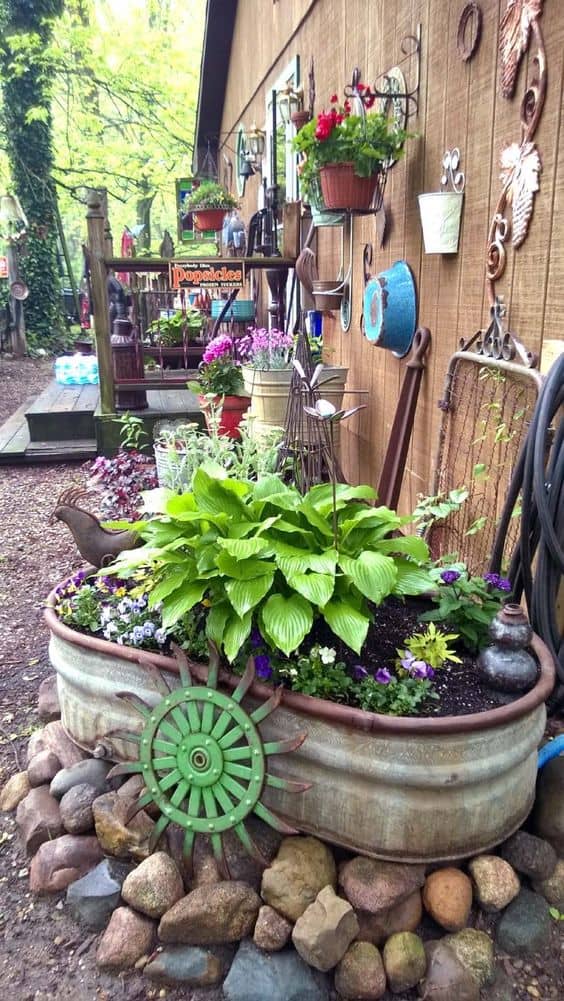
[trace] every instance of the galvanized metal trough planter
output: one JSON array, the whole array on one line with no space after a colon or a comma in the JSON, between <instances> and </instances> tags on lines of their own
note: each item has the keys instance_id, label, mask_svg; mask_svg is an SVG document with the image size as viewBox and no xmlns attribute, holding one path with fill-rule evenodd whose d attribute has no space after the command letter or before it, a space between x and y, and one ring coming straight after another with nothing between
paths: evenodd
<instances>
[{"instance_id":1,"label":"galvanized metal trough planter","mask_svg":"<svg viewBox=\"0 0 564 1001\"><path fill-rule=\"evenodd\" d=\"M516 831L528 814L534 801L538 748L546 723L545 703L554 685L554 661L544 643L535 635L532 646L541 667L536 687L508 705L474 715L436 718L396 718L367 712L292 692L284 692L280 706L261 726L261 734L270 741L307 731L307 740L296 752L273 758L270 771L282 777L311 783L311 788L299 796L274 789L265 790L262 800L295 827L352 850L382 859L422 862L454 860L488 850ZM74 741L96 756L125 761L134 753L134 746L109 735L117 729L139 732L139 715L115 695L123 691L135 692L153 706L160 699L146 666L154 662L173 685L178 684L177 665L172 658L119 645L71 630L56 617L52 592L45 615L51 633L50 658L57 675L63 726ZM272 689L255 681L247 701L250 706L270 696ZM225 690L233 690L240 679L226 672L219 679ZM197 666L194 673L200 681L206 678L206 667Z\"/></svg>"}]
</instances>

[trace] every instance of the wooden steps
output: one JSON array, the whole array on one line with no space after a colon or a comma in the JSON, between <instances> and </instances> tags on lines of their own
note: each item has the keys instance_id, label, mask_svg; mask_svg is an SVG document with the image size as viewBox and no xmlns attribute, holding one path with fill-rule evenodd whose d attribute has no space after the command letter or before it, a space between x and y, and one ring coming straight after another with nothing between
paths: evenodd
<instances>
[{"instance_id":1,"label":"wooden steps","mask_svg":"<svg viewBox=\"0 0 564 1001\"><path fill-rule=\"evenodd\" d=\"M39 395L27 409L25 413L32 442L58 442L70 440L95 440L94 412L98 403L99 393L98 386L89 385L75 386L61 386L53 379L45 390Z\"/></svg>"}]
</instances>

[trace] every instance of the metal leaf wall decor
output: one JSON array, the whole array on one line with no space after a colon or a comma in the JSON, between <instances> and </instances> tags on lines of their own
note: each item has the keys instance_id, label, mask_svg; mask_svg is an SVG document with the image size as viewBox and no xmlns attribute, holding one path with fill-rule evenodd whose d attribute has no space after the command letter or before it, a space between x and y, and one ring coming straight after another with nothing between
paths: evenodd
<instances>
[{"instance_id":1,"label":"metal leaf wall decor","mask_svg":"<svg viewBox=\"0 0 564 1001\"><path fill-rule=\"evenodd\" d=\"M545 100L547 79L545 47L539 20L542 10L543 0L509 0L500 25L501 82L502 92L505 97L511 97L514 92L521 57L532 44L533 48L529 58L528 77L520 109L521 140L510 144L502 151L500 178L503 186L489 227L486 264L486 282L489 302L492 309L497 299L496 284L505 271L507 253L505 245L510 236L513 247L518 249L525 240L533 210L535 194L539 191L542 164L540 154L533 140L539 123ZM511 207L511 222L507 216Z\"/></svg>"},{"instance_id":2,"label":"metal leaf wall decor","mask_svg":"<svg viewBox=\"0 0 564 1001\"><path fill-rule=\"evenodd\" d=\"M499 47L502 67L501 90L504 97L511 98L514 94L519 63L529 44L531 25L542 13L543 0L508 0L508 4L500 25L500 36Z\"/></svg>"}]
</instances>

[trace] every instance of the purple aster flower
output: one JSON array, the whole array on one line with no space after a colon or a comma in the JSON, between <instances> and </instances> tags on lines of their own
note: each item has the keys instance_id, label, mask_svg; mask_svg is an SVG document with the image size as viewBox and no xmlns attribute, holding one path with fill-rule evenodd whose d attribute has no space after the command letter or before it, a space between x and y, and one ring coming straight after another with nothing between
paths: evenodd
<instances>
[{"instance_id":1,"label":"purple aster flower","mask_svg":"<svg viewBox=\"0 0 564 1001\"><path fill-rule=\"evenodd\" d=\"M441 572L440 577L442 582L448 585L455 583L460 577L460 573L454 570L446 570Z\"/></svg>"},{"instance_id":2,"label":"purple aster flower","mask_svg":"<svg viewBox=\"0 0 564 1001\"><path fill-rule=\"evenodd\" d=\"M506 592L509 592L513 589L510 581L496 573L487 573L483 575L484 581L496 589Z\"/></svg>"},{"instance_id":3,"label":"purple aster flower","mask_svg":"<svg viewBox=\"0 0 564 1001\"><path fill-rule=\"evenodd\" d=\"M368 671L363 665L358 664L353 667L352 671L354 680L361 681L368 676Z\"/></svg>"},{"instance_id":4,"label":"purple aster flower","mask_svg":"<svg viewBox=\"0 0 564 1001\"><path fill-rule=\"evenodd\" d=\"M266 654L262 654L255 657L255 667L256 675L263 680L269 680L272 675L272 669L270 665L270 659Z\"/></svg>"},{"instance_id":5,"label":"purple aster flower","mask_svg":"<svg viewBox=\"0 0 564 1001\"><path fill-rule=\"evenodd\" d=\"M163 645L166 641L166 631L164 628L160 628L155 631L154 638L159 645Z\"/></svg>"},{"instance_id":6,"label":"purple aster flower","mask_svg":"<svg viewBox=\"0 0 564 1001\"><path fill-rule=\"evenodd\" d=\"M258 628L254 628L251 633L250 639L251 645L255 649L260 647L264 645L264 641L262 636Z\"/></svg>"},{"instance_id":7,"label":"purple aster flower","mask_svg":"<svg viewBox=\"0 0 564 1001\"><path fill-rule=\"evenodd\" d=\"M374 677L376 681L380 684L386 685L392 680L392 676L388 669L384 668L380 668L375 672Z\"/></svg>"}]
</instances>

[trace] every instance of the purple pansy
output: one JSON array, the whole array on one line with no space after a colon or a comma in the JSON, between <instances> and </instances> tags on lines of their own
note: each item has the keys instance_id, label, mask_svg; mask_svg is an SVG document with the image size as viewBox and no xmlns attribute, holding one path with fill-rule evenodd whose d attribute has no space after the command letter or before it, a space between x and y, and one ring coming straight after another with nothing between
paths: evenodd
<instances>
[{"instance_id":1,"label":"purple pansy","mask_svg":"<svg viewBox=\"0 0 564 1001\"><path fill-rule=\"evenodd\" d=\"M368 670L363 666L358 664L353 667L352 671L353 677L355 681L361 681L368 676Z\"/></svg>"},{"instance_id":2,"label":"purple pansy","mask_svg":"<svg viewBox=\"0 0 564 1001\"><path fill-rule=\"evenodd\" d=\"M264 645L264 641L262 636L258 628L254 628L251 632L250 639L251 646L256 649Z\"/></svg>"},{"instance_id":3,"label":"purple pansy","mask_svg":"<svg viewBox=\"0 0 564 1001\"><path fill-rule=\"evenodd\" d=\"M460 578L461 574L454 570L446 570L441 572L440 577L442 582L448 585L455 583Z\"/></svg>"},{"instance_id":4,"label":"purple pansy","mask_svg":"<svg viewBox=\"0 0 564 1001\"><path fill-rule=\"evenodd\" d=\"M386 685L392 680L392 676L389 670L385 668L380 668L375 672L374 677L377 682L381 684Z\"/></svg>"}]
</instances>

